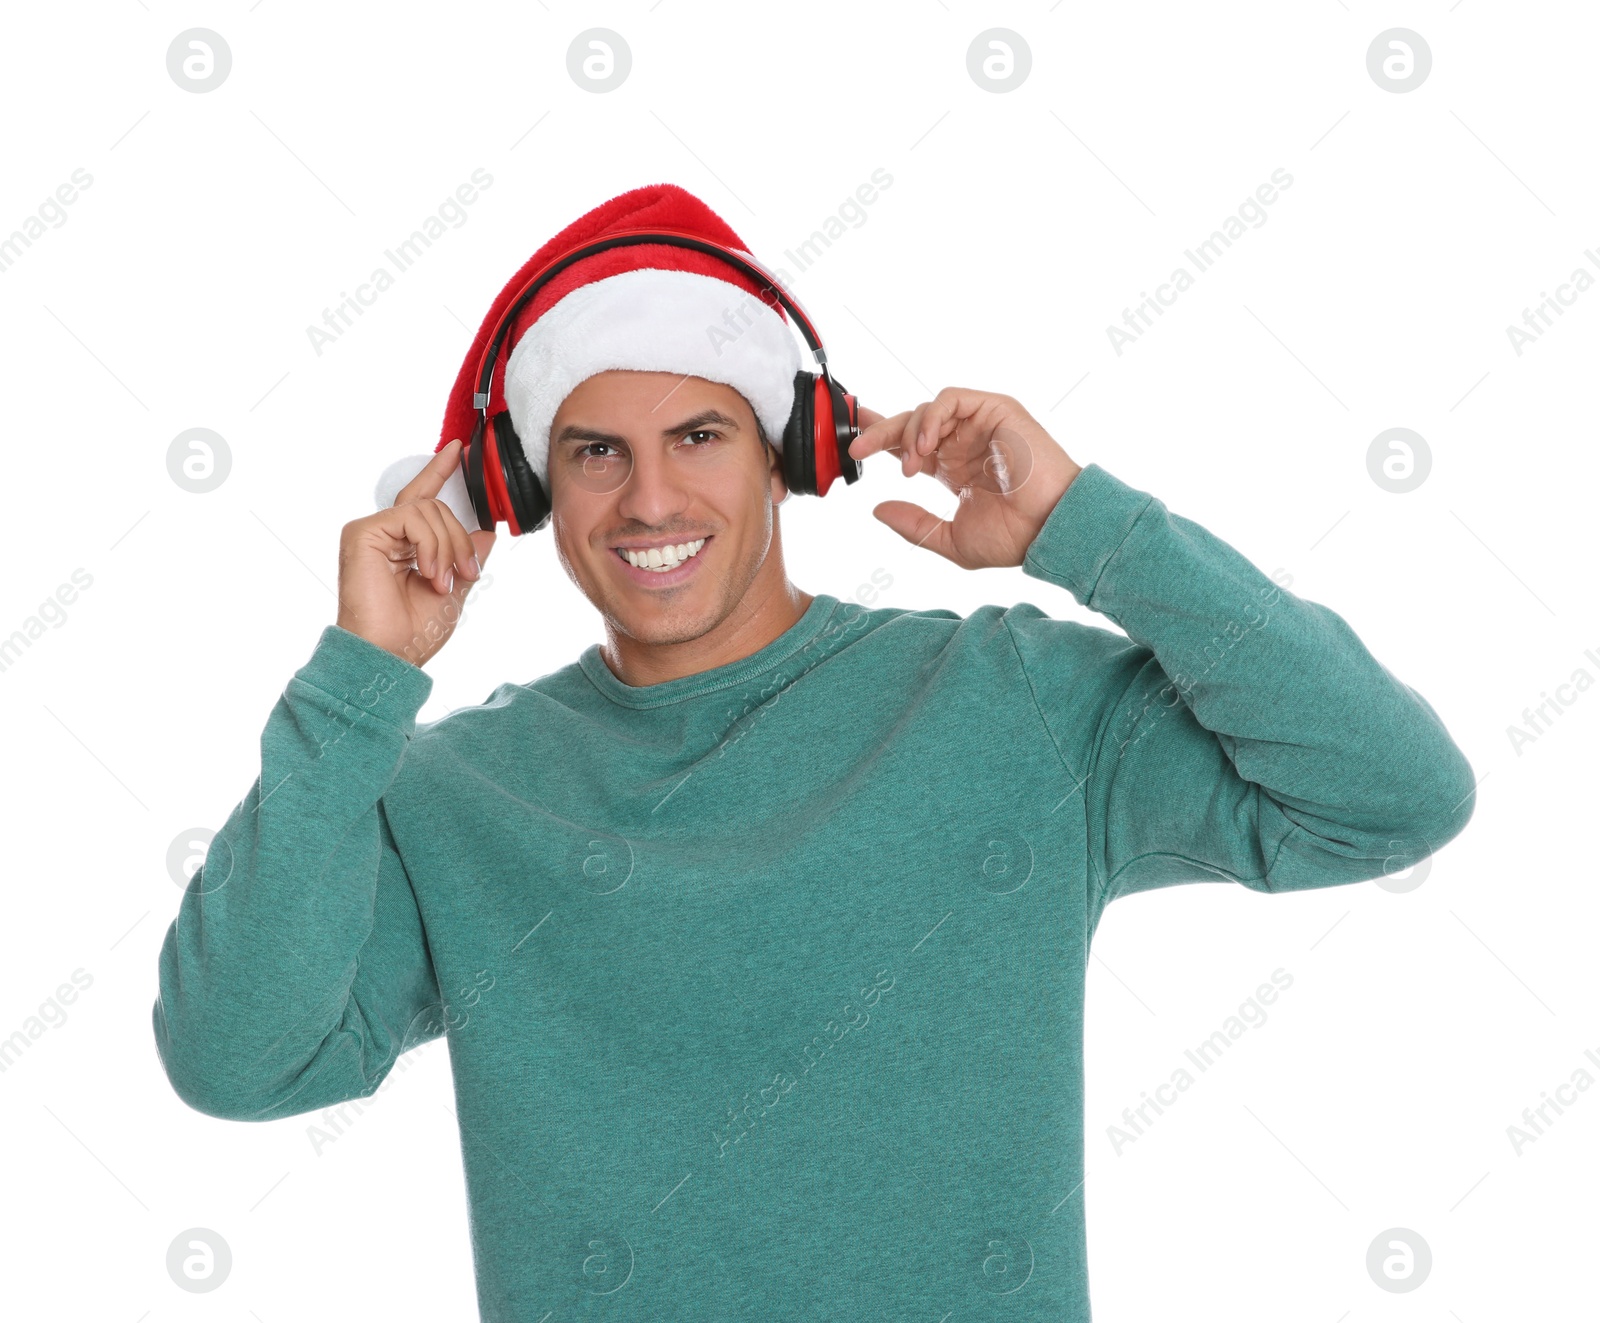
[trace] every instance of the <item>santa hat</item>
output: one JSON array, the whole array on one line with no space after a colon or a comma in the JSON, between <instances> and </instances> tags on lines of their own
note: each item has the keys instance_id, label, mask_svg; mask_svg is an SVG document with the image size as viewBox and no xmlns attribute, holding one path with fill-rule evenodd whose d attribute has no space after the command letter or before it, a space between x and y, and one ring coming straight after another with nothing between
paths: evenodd
<instances>
[{"instance_id":1,"label":"santa hat","mask_svg":"<svg viewBox=\"0 0 1600 1323\"><path fill-rule=\"evenodd\" d=\"M762 284L713 256L674 245L644 243L614 248L577 261L548 281L520 312L502 342L490 386L489 417L506 407L530 467L548 491L549 432L553 418L568 394L591 375L619 368L699 377L730 386L746 398L770 441L779 448L792 406L800 353L784 313ZM434 453L458 437L464 445L471 437L477 414L473 402L481 357L502 316L534 274L562 252L620 231L660 229L689 234L749 256L736 232L705 203L677 185L659 184L630 190L595 207L539 248L508 282L489 309L458 371ZM433 456L411 455L388 466L374 490L379 508L385 508ZM469 531L480 527L458 468L439 494Z\"/></svg>"}]
</instances>

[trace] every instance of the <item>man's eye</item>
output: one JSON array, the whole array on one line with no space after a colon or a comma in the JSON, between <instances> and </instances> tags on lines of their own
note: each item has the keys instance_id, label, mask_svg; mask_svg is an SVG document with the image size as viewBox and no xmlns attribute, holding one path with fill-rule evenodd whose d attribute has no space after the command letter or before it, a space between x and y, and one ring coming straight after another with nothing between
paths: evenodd
<instances>
[{"instance_id":1,"label":"man's eye","mask_svg":"<svg viewBox=\"0 0 1600 1323\"><path fill-rule=\"evenodd\" d=\"M702 437L714 439L720 434L710 430L700 429L685 434L686 437Z\"/></svg>"},{"instance_id":2,"label":"man's eye","mask_svg":"<svg viewBox=\"0 0 1600 1323\"><path fill-rule=\"evenodd\" d=\"M598 456L591 453L597 448L602 448L608 450L614 449L607 443L589 443L579 448L577 452L578 457L583 458L604 458L607 456Z\"/></svg>"}]
</instances>

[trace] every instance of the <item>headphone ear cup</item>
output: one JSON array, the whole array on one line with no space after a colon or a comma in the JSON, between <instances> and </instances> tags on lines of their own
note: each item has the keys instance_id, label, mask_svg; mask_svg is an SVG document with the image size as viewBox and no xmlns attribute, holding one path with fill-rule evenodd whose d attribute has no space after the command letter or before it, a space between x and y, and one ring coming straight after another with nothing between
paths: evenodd
<instances>
[{"instance_id":1,"label":"headphone ear cup","mask_svg":"<svg viewBox=\"0 0 1600 1323\"><path fill-rule=\"evenodd\" d=\"M493 416L497 450L500 457L507 495L518 525L524 533L537 531L548 522L551 511L551 503L543 486L529 464L508 412L502 411Z\"/></svg>"},{"instance_id":2,"label":"headphone ear cup","mask_svg":"<svg viewBox=\"0 0 1600 1323\"><path fill-rule=\"evenodd\" d=\"M815 375L801 368L796 374L794 381L794 402L783 434L782 455L785 480L790 491L799 494L816 494L816 480L814 446L815 438L814 407Z\"/></svg>"},{"instance_id":3,"label":"headphone ear cup","mask_svg":"<svg viewBox=\"0 0 1600 1323\"><path fill-rule=\"evenodd\" d=\"M859 433L858 400L830 375L828 379L834 424L833 435L818 440L819 445L831 443L838 462L839 473L848 485L860 480L863 463L850 455L848 447Z\"/></svg>"},{"instance_id":4,"label":"headphone ear cup","mask_svg":"<svg viewBox=\"0 0 1600 1323\"><path fill-rule=\"evenodd\" d=\"M848 447L857 434L855 400L825 369L816 381L814 406L815 433L812 449L812 490L819 495L827 495L838 479L844 478L847 484L857 481L860 475L860 463L849 454Z\"/></svg>"},{"instance_id":5,"label":"headphone ear cup","mask_svg":"<svg viewBox=\"0 0 1600 1323\"><path fill-rule=\"evenodd\" d=\"M475 420L473 432L460 464L466 488L481 529L494 530L496 522L492 513L483 470L484 446L482 415L478 413Z\"/></svg>"}]
</instances>

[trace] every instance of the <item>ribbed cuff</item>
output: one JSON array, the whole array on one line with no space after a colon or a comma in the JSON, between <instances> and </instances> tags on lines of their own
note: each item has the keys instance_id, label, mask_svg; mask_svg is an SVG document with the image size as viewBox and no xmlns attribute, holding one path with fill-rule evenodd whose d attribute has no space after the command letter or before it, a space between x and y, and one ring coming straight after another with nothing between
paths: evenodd
<instances>
[{"instance_id":1,"label":"ribbed cuff","mask_svg":"<svg viewBox=\"0 0 1600 1323\"><path fill-rule=\"evenodd\" d=\"M1022 567L1025 573L1067 589L1082 605L1093 606L1092 597L1100 576L1145 509L1155 500L1150 494L1125 484L1094 462L1089 464L1073 479L1027 550Z\"/></svg>"},{"instance_id":2,"label":"ribbed cuff","mask_svg":"<svg viewBox=\"0 0 1600 1323\"><path fill-rule=\"evenodd\" d=\"M418 712L432 690L433 677L420 668L352 632L336 625L327 625L321 633L310 658L296 673L294 678L367 715L411 733Z\"/></svg>"}]
</instances>

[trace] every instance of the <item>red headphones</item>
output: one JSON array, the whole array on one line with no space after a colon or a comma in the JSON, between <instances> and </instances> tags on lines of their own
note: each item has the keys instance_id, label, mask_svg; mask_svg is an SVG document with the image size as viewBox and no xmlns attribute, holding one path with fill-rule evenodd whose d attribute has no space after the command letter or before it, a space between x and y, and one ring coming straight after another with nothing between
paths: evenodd
<instances>
[{"instance_id":1,"label":"red headphones","mask_svg":"<svg viewBox=\"0 0 1600 1323\"><path fill-rule=\"evenodd\" d=\"M529 280L500 320L481 357L472 406L479 414L459 464L481 528L492 529L503 520L515 536L542 528L549 520L552 505L544 486L529 465L508 413L503 410L488 418L490 387L501 343L522 308L553 277L578 260L617 247L654 243L686 248L714 256L759 282L790 315L819 366L816 373L801 369L794 379L794 402L782 437L781 452L785 482L792 493L825 495L837 477L852 485L861 477L861 463L848 453L848 445L858 435L857 400L829 374L825 350L809 318L772 275L749 257L693 235L667 230L622 231L568 250L552 260Z\"/></svg>"}]
</instances>

